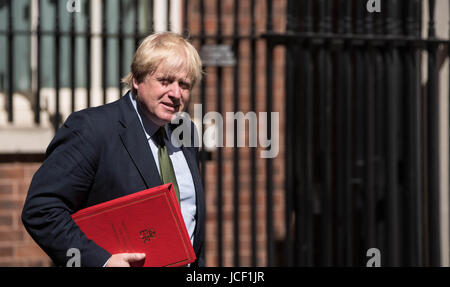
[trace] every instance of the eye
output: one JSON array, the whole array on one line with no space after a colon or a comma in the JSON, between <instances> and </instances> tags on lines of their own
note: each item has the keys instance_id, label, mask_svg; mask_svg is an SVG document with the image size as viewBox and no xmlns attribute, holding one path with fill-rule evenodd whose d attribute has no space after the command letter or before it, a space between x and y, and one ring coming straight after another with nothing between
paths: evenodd
<instances>
[{"instance_id":1,"label":"eye","mask_svg":"<svg viewBox=\"0 0 450 287\"><path fill-rule=\"evenodd\" d=\"M172 83L174 81L169 78L158 78L158 80L162 85L166 86Z\"/></svg>"},{"instance_id":2,"label":"eye","mask_svg":"<svg viewBox=\"0 0 450 287\"><path fill-rule=\"evenodd\" d=\"M190 90L191 88L191 84L187 82L181 81L180 80L179 85L180 87L185 90Z\"/></svg>"}]
</instances>

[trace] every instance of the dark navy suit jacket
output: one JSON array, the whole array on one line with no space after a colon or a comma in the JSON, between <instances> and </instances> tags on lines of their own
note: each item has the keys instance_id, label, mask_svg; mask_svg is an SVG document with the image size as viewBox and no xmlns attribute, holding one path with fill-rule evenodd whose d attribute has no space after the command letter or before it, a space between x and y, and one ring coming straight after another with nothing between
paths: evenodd
<instances>
[{"instance_id":1,"label":"dark navy suit jacket","mask_svg":"<svg viewBox=\"0 0 450 287\"><path fill-rule=\"evenodd\" d=\"M86 237L71 218L71 214L83 208L162 184L153 156L144 132L128 94L113 103L94 108L90 108L71 114L64 124L58 131L46 151L46 159L33 177L22 213L22 220L26 229L32 237L57 265L65 266L68 259L67 251L71 248L79 248L82 266L103 266L111 254ZM195 185L197 209L194 239L194 250L198 259L192 266L204 266L203 253L205 214L205 202L198 165L198 149L194 147L181 147L188 164Z\"/></svg>"}]
</instances>

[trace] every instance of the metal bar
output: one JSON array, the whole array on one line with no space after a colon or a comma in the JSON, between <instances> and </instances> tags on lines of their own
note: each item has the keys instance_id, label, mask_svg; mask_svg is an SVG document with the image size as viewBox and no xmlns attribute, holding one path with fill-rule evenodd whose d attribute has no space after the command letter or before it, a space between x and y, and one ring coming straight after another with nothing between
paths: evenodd
<instances>
[{"instance_id":1,"label":"metal bar","mask_svg":"<svg viewBox=\"0 0 450 287\"><path fill-rule=\"evenodd\" d=\"M75 58L76 47L75 40L75 21L74 14L76 13L70 13L70 47L70 78L71 100L71 112L75 112L75 75L76 71Z\"/></svg>"},{"instance_id":2,"label":"metal bar","mask_svg":"<svg viewBox=\"0 0 450 287\"><path fill-rule=\"evenodd\" d=\"M440 206L439 184L440 182L439 165L440 163L439 152L439 71L437 65L437 50L438 46L430 44L428 52L428 72L427 95L427 119L428 141L428 160L427 164L428 168L428 199L429 233L429 264L436 267L440 265ZM435 24L434 20L435 0L429 0L429 11L428 38L435 38Z\"/></svg>"},{"instance_id":3,"label":"metal bar","mask_svg":"<svg viewBox=\"0 0 450 287\"><path fill-rule=\"evenodd\" d=\"M107 1L106 0L102 0L102 80L103 100L103 104L106 104L107 98L107 76L108 72L107 53L107 14L106 5Z\"/></svg>"},{"instance_id":4,"label":"metal bar","mask_svg":"<svg viewBox=\"0 0 450 287\"><path fill-rule=\"evenodd\" d=\"M206 81L203 77L200 84L200 98L202 106L202 120L203 118L205 113L207 109L206 94ZM201 172L202 184L205 188L206 166L205 162L206 160L206 152L202 144L202 148L200 151L200 162ZM205 12L204 1L206 0L200 0L200 35L203 36L205 35ZM201 48L205 43L205 38L201 37L200 44ZM202 126L201 131L205 130L204 129L204 125L203 120L201 123ZM204 70L205 68L203 65L202 69Z\"/></svg>"},{"instance_id":5,"label":"metal bar","mask_svg":"<svg viewBox=\"0 0 450 287\"><path fill-rule=\"evenodd\" d=\"M13 4L11 0L8 3L8 75L9 73L8 82L8 109L7 107L8 113L8 122L12 123L14 118L14 107L13 103L14 85L14 45L13 16Z\"/></svg>"},{"instance_id":6,"label":"metal bar","mask_svg":"<svg viewBox=\"0 0 450 287\"><path fill-rule=\"evenodd\" d=\"M124 8L123 1L119 0L119 13L118 40L118 59L117 57L118 63L118 89L119 93L118 97L120 98L122 95L122 86L121 79L123 71L123 49L124 51L123 44L123 35L122 37L123 31L123 25L124 21L123 17L124 11L123 13Z\"/></svg>"},{"instance_id":7,"label":"metal bar","mask_svg":"<svg viewBox=\"0 0 450 287\"><path fill-rule=\"evenodd\" d=\"M91 2L89 1L86 6L86 13L87 17L86 22L87 35L86 38L86 61L85 65L86 71L86 88L87 92L86 97L87 107L91 107L91 57L91 36L92 38L91 31L92 27L91 26Z\"/></svg>"},{"instance_id":8,"label":"metal bar","mask_svg":"<svg viewBox=\"0 0 450 287\"><path fill-rule=\"evenodd\" d=\"M405 102L407 109L406 141L407 153L406 157L407 175L405 186L408 197L408 223L407 238L411 238L405 242L407 246L406 252L407 256L407 264L410 266L423 266L423 238L423 221L422 216L423 212L421 206L423 200L422 195L421 146L421 135L420 131L421 121L420 78L420 56L417 48L411 47L405 55L406 74L405 85L405 95L410 96ZM406 22L406 34L412 37L415 36L419 28L417 11L421 5L420 0L414 0L408 2Z\"/></svg>"},{"instance_id":9,"label":"metal bar","mask_svg":"<svg viewBox=\"0 0 450 287\"><path fill-rule=\"evenodd\" d=\"M399 260L399 266L404 265L408 260L406 252L407 248L407 244L405 244L405 240L408 229L406 222L408 217L408 195L405 189L405 176L407 173L407 168L405 165L405 152L399 147L406 147L405 136L407 132L407 105L401 103L408 101L404 92L406 76L404 72L405 66L404 56L405 56L404 50L400 51L398 47L394 47L398 55L398 62L397 67L398 79L397 112L398 127L397 130L397 145L398 155L396 161L397 172L398 200L399 234L398 240L400 248L398 252ZM396 22L395 35L404 35L404 29L402 29L404 24L403 12L398 12L395 16ZM398 6L398 11L404 11L406 10L404 1L399 1Z\"/></svg>"},{"instance_id":10,"label":"metal bar","mask_svg":"<svg viewBox=\"0 0 450 287\"><path fill-rule=\"evenodd\" d=\"M200 0L199 6L200 14L200 49L205 43L205 37L203 37L205 34L205 13L204 0ZM199 152L200 162L200 168L202 184L204 188L206 188L205 184L206 174L206 159L207 153L202 141L202 147ZM207 110L206 91L206 81L204 76L200 83L200 101L202 105L202 120ZM201 126L201 132L203 135L204 127L203 119L200 124ZM205 237L206 241L208 235L206 232ZM199 140L203 140L203 136L201 136ZM206 72L203 65L202 70ZM209 196L206 192L205 197Z\"/></svg>"},{"instance_id":11,"label":"metal bar","mask_svg":"<svg viewBox=\"0 0 450 287\"><path fill-rule=\"evenodd\" d=\"M413 197L416 188L420 188L416 185L414 163L414 159L415 155L414 151L415 139L413 135L415 131L414 118L415 114L414 110L415 92L415 69L414 54L415 50L413 47L403 53L403 57L405 73L405 81L404 85L405 93L404 101L405 105L405 127L404 131L405 139L405 171L406 179L404 183L405 188L408 192L404 192L405 205L406 209L405 214L409 220L405 220L405 235L412 240L404 241L405 259L405 263L409 266L414 265L415 250L416 252L414 241L415 240L414 231L416 223L414 220L415 207ZM409 1L406 5L405 26L405 31L406 35L414 36L414 24L413 1Z\"/></svg>"},{"instance_id":12,"label":"metal bar","mask_svg":"<svg viewBox=\"0 0 450 287\"><path fill-rule=\"evenodd\" d=\"M189 37L189 28L188 30L189 24L189 12L188 14L189 8L189 2L188 0L184 0L183 11L183 34L185 38Z\"/></svg>"},{"instance_id":13,"label":"metal bar","mask_svg":"<svg viewBox=\"0 0 450 287\"><path fill-rule=\"evenodd\" d=\"M350 189L348 167L351 163L351 155L348 149L352 150L347 145L351 144L350 140L347 140L351 132L351 128L347 128L347 114L352 113L346 109L347 97L351 97L352 74L351 67L352 65L350 57L351 53L349 46L344 46L336 52L336 63L335 68L337 80L336 81L336 100L335 102L336 114L336 204L337 222L336 233L336 259L335 264L338 266L346 266L346 240L347 224L353 219L345 216L347 211L350 207L346 203L346 196ZM337 34L343 34L350 31L346 26L349 15L347 11L347 6L350 1L346 0L340 0L338 6L338 11Z\"/></svg>"},{"instance_id":14,"label":"metal bar","mask_svg":"<svg viewBox=\"0 0 450 287\"><path fill-rule=\"evenodd\" d=\"M42 47L41 34L41 1L39 0L37 2L38 13L37 36L37 69L36 67L37 84L35 93L34 110L34 120L35 124L40 124L40 104L41 94L40 96L41 88L41 55L40 55Z\"/></svg>"},{"instance_id":15,"label":"metal bar","mask_svg":"<svg viewBox=\"0 0 450 287\"><path fill-rule=\"evenodd\" d=\"M366 119L365 114L366 106L366 100L365 96L367 92L365 61L365 46L355 47L354 58L355 71L354 83L355 91L354 95L353 130L353 145L354 149L353 156L353 164L352 168L353 174L353 184L352 188L355 193L352 204L354 220L354 227L352 236L355 238L362 238L364 230L364 225L363 218L364 212L362 199L364 195L365 179L365 171L367 167L367 162L365 156L366 144L365 131ZM356 34L364 34L364 16L367 13L363 5L356 5L354 28ZM354 253L354 257L350 258L351 266L359 265L360 256L355 256L361 253L363 246L361 240L353 240L354 244L352 248Z\"/></svg>"},{"instance_id":16,"label":"metal bar","mask_svg":"<svg viewBox=\"0 0 450 287\"><path fill-rule=\"evenodd\" d=\"M294 211L293 204L296 198L294 194L295 191L294 186L296 186L296 178L294 175L294 159L296 156L297 151L293 148L294 143L293 138L294 132L292 120L294 117L292 109L295 105L288 104L285 108L285 151L287 156L285 158L285 211L284 215L286 235L284 242L284 266L293 266L293 240L291 226L293 213ZM286 77L285 81L286 103L294 103L293 93L295 84L294 78L295 72L295 68L294 64L296 59L294 47L286 47L285 64L286 62L285 73Z\"/></svg>"},{"instance_id":17,"label":"metal bar","mask_svg":"<svg viewBox=\"0 0 450 287\"><path fill-rule=\"evenodd\" d=\"M415 112L416 110L417 134L416 136L417 140L417 144L416 148L417 158L415 162L418 176L417 183L419 188L416 189L415 197L416 213L416 230L415 234L417 250L417 266L424 266L424 220L424 194L423 192L424 182L423 178L424 174L423 166L424 142L423 144L424 139L422 125L424 117L423 114L423 108L422 85L420 80L422 76L422 68L421 53L418 49L415 55L417 64L416 73L416 84L417 94ZM422 24L422 0L413 0L415 5L415 27L414 31L416 37L420 37Z\"/></svg>"},{"instance_id":18,"label":"metal bar","mask_svg":"<svg viewBox=\"0 0 450 287\"><path fill-rule=\"evenodd\" d=\"M320 228L321 232L321 266L331 266L333 259L333 232L332 228L333 224L332 189L332 163L333 165L332 152L333 137L332 133L333 117L332 88L332 72L330 51L326 46L322 46L317 55L317 72L319 84L318 86L319 108L319 143L321 164L320 175L321 185L320 183L321 203L321 224ZM318 28L320 33L331 33L331 2L326 0L317 1L319 13Z\"/></svg>"},{"instance_id":19,"label":"metal bar","mask_svg":"<svg viewBox=\"0 0 450 287\"><path fill-rule=\"evenodd\" d=\"M267 266L273 266L274 262L274 239L273 216L273 158L267 158L266 161L266 225L267 225L266 229L267 233L266 238L267 242ZM267 118L267 138L272 138L271 131L271 113L273 109L273 51L274 47L270 43L266 43L266 107L268 115ZM273 26L272 19L272 0L267 0L267 17L266 28L268 32L272 31Z\"/></svg>"},{"instance_id":20,"label":"metal bar","mask_svg":"<svg viewBox=\"0 0 450 287\"><path fill-rule=\"evenodd\" d=\"M295 87L299 89L299 95L294 98L293 106L298 106L301 110L299 122L299 130L292 134L293 149L297 151L292 154L294 158L293 163L293 179L298 189L294 191L294 197L293 208L295 212L293 239L293 254L293 264L296 266L306 266L309 258L307 255L312 248L307 241L308 235L307 228L308 216L310 209L308 209L309 204L307 196L308 172L306 168L308 164L308 156L307 152L309 139L308 136L308 106L308 92L307 80L302 78L312 74L312 70L311 63L305 55L308 47L300 47L297 53L298 57L294 63L298 65L297 72L295 75L294 83L298 83ZM288 130L286 133L286 142L288 137Z\"/></svg>"},{"instance_id":21,"label":"metal bar","mask_svg":"<svg viewBox=\"0 0 450 287\"><path fill-rule=\"evenodd\" d=\"M154 0L149 0L147 1L151 11L149 14L150 18L151 16L150 27L150 33L153 33L154 32L154 28L155 26L153 14L154 4Z\"/></svg>"},{"instance_id":22,"label":"metal bar","mask_svg":"<svg viewBox=\"0 0 450 287\"><path fill-rule=\"evenodd\" d=\"M311 41L311 44L318 46L324 45L333 46L342 46L344 42L348 42L352 45L359 46L364 46L368 43L378 47L382 47L389 43L400 48L404 48L413 45L420 49L427 49L428 45L433 44L439 44L448 45L450 41L447 39L436 37L431 39L418 36L414 37L407 37L400 35L395 36L382 34L374 36L351 34L342 35L336 34L307 33L295 32L290 34L274 32L262 33L252 37L268 39L274 43L274 45L296 42L300 43L304 41ZM22 30L18 29L13 31L15 35L29 36L37 34L37 31ZM121 37L134 39L135 35L134 32L128 33L122 32ZM40 31L41 35L48 36L53 36L55 31ZM251 35L240 34L238 38L242 40L251 39ZM214 40L217 36L213 34L202 36L207 40ZM233 40L234 35L222 35L222 40ZM83 31L75 32L75 36L87 36L89 33ZM110 32L104 34L108 37L119 37L118 33ZM67 36L72 33L69 31L60 31L60 36ZM189 39L197 40L202 37L198 35L191 35ZM101 37L104 33L92 33L91 37ZM8 36L8 30L0 30L0 35L4 35Z\"/></svg>"},{"instance_id":23,"label":"metal bar","mask_svg":"<svg viewBox=\"0 0 450 287\"><path fill-rule=\"evenodd\" d=\"M365 52L365 81L366 85L365 112L365 141L366 145L365 150L365 157L366 165L364 177L364 181L365 201L364 205L365 239L364 251L365 251L371 248L378 247L376 243L376 209L375 170L375 115L374 106L375 108L375 92L376 88L375 77L375 50L370 44ZM374 35L374 25L372 15L373 14L367 13L365 19L365 31L367 35Z\"/></svg>"},{"instance_id":24,"label":"metal bar","mask_svg":"<svg viewBox=\"0 0 450 287\"><path fill-rule=\"evenodd\" d=\"M61 33L60 35L59 10L59 6L60 2L55 0L55 63L55 91L56 95L55 108L55 113L53 121L53 124L55 131L59 128L60 120L60 63L60 41Z\"/></svg>"},{"instance_id":25,"label":"metal bar","mask_svg":"<svg viewBox=\"0 0 450 287\"><path fill-rule=\"evenodd\" d=\"M217 173L217 204L218 220L217 224L218 254L218 266L221 267L223 266L223 204L223 152L221 147L217 147L217 166L218 164ZM217 69L217 112L222 115L222 97L223 99L222 81L223 69L219 66ZM222 13L221 0L216 0L217 26L217 44L222 44Z\"/></svg>"},{"instance_id":26,"label":"metal bar","mask_svg":"<svg viewBox=\"0 0 450 287\"><path fill-rule=\"evenodd\" d=\"M314 76L312 47L306 42L302 47L300 54L301 64L298 80L300 84L301 100L305 103L302 105L304 108L302 123L304 132L303 136L296 132L295 138L296 146L303 144L303 148L296 159L296 164L301 166L296 169L297 177L303 179L300 191L295 204L296 214L295 231L295 246L297 247L295 260L296 265L307 266L313 266L314 262L313 254L314 248L314 225L313 176L314 166L313 162L314 142L313 138L315 121L313 112L314 102ZM313 31L313 11L312 0L306 0L301 2L301 21L300 26L303 32L310 33Z\"/></svg>"},{"instance_id":27,"label":"metal bar","mask_svg":"<svg viewBox=\"0 0 450 287\"><path fill-rule=\"evenodd\" d=\"M343 227L344 207L345 175L345 109L345 102L344 98L346 93L344 84L345 82L345 72L344 53L345 49L339 49L336 53L336 59L335 70L337 79L335 89L336 93L335 95L336 99L335 103L336 115L336 192L336 214L337 218L336 229L336 257L335 264L340 267L344 266L344 252L345 248L344 241L344 231ZM344 33L344 16L345 0L339 0L337 5L337 29L336 33L340 34Z\"/></svg>"},{"instance_id":28,"label":"metal bar","mask_svg":"<svg viewBox=\"0 0 450 287\"><path fill-rule=\"evenodd\" d=\"M257 252L258 248L257 237L257 183L256 178L257 174L256 155L256 147L250 147L251 175L251 265L256 268L257 264ZM250 48L251 52L250 59L250 94L251 110L256 112L256 38L252 37L250 41ZM255 0L251 0L251 35L254 36L256 35L255 11Z\"/></svg>"},{"instance_id":29,"label":"metal bar","mask_svg":"<svg viewBox=\"0 0 450 287\"><path fill-rule=\"evenodd\" d=\"M375 132L375 145L374 149L375 165L375 187L376 212L377 216L376 223L376 242L377 246L372 246L378 248L382 252L386 252L387 249L385 248L386 240L385 222L384 218L385 212L382 210L386 195L386 156L385 133L387 124L386 117L386 99L384 83L386 82L385 56L385 49L381 47L374 47L374 53L375 81L375 98L374 102L375 118L375 122L374 126ZM375 17L374 32L375 35L384 35L384 19L379 17ZM381 264L384 265L384 259Z\"/></svg>"},{"instance_id":30,"label":"metal bar","mask_svg":"<svg viewBox=\"0 0 450 287\"><path fill-rule=\"evenodd\" d=\"M387 266L399 266L401 261L400 238L400 197L398 182L398 161L399 155L397 146L398 142L398 134L399 124L398 120L400 87L400 63L398 51L395 47L389 46L386 55L386 69L387 75L386 79L387 123L386 135L387 159L386 171L387 185ZM386 21L386 31L392 34L397 34L400 30L400 21L398 20L399 4L399 0L390 0L388 3L388 9Z\"/></svg>"},{"instance_id":31,"label":"metal bar","mask_svg":"<svg viewBox=\"0 0 450 287\"><path fill-rule=\"evenodd\" d=\"M167 2L166 19L168 20L166 21L167 25L165 28L165 30L169 31L173 28L171 27L172 23L170 21L170 15L171 5L171 1L169 0Z\"/></svg>"},{"instance_id":32,"label":"metal bar","mask_svg":"<svg viewBox=\"0 0 450 287\"><path fill-rule=\"evenodd\" d=\"M345 266L353 266L353 258L354 254L353 250L354 242L353 231L354 233L353 199L354 197L352 181L353 175L353 171L352 158L354 145L353 141L354 131L352 127L353 123L353 100L355 92L353 85L353 75L354 71L353 67L352 56L354 52L354 47L351 46L345 51L343 60L344 64L346 81L344 83L345 98L344 113L346 116L344 121L345 133L345 171L344 184L345 188L344 203L344 233L345 245L344 262ZM344 35L353 33L352 23L353 21L352 12L352 1L346 1L345 2L343 30Z\"/></svg>"},{"instance_id":33,"label":"metal bar","mask_svg":"<svg viewBox=\"0 0 450 287\"><path fill-rule=\"evenodd\" d=\"M369 36L362 34L351 34L341 35L337 34L309 33L289 33L289 34L274 32L270 33L266 33L260 34L261 38L267 38L274 42L274 44L283 44L295 42L302 43L300 42L309 41L314 45L319 46L323 45L340 46L345 42L350 42L350 44L357 46L364 46L369 42L376 46L383 47L389 44L399 47L406 47L410 45L415 45L419 48L426 49L429 44L443 44L447 45L450 41L447 39L434 38L434 39L415 37L411 38L400 35L385 35L387 34ZM215 37L211 35L207 37Z\"/></svg>"},{"instance_id":34,"label":"metal bar","mask_svg":"<svg viewBox=\"0 0 450 287\"><path fill-rule=\"evenodd\" d=\"M237 122L234 120L234 139L233 162L233 196L234 212L233 216L234 222L233 226L234 240L233 244L234 248L234 267L240 267L239 236L240 232L239 231L240 212L239 197L239 151L237 139L238 134L237 131ZM239 110L239 75L240 77L239 68L239 50L240 42L237 37L239 34L239 1L235 0L234 5L233 22L235 39L233 42L233 50L235 55L236 63L233 69L233 97L234 109L235 115Z\"/></svg>"},{"instance_id":35,"label":"metal bar","mask_svg":"<svg viewBox=\"0 0 450 287\"><path fill-rule=\"evenodd\" d=\"M296 87L295 75L297 75L296 66L296 51L298 47L291 45L286 47L285 64L286 62L285 71L286 78L285 81L286 103L293 103L285 105L285 155L285 185L285 215L284 215L286 235L284 242L284 266L293 266L294 256L293 250L294 246L292 228L291 226L294 213L294 203L296 199L296 191L294 187L298 186L297 181L300 181L295 176L295 170L294 159L299 150L294 147L295 143L293 139L295 132L293 122L295 112L294 107L303 107L295 103L296 100L294 94ZM298 10L298 2L293 0L289 0L287 6L286 15L287 13L287 21L286 30L290 32L295 32L298 28L297 16Z\"/></svg>"},{"instance_id":36,"label":"metal bar","mask_svg":"<svg viewBox=\"0 0 450 287\"><path fill-rule=\"evenodd\" d=\"M135 51L138 48L140 40L140 35L139 24L140 26L139 17L139 9L138 4L139 6L139 0L134 0L134 12L135 22L134 37Z\"/></svg>"},{"instance_id":37,"label":"metal bar","mask_svg":"<svg viewBox=\"0 0 450 287\"><path fill-rule=\"evenodd\" d=\"M25 36L36 35L38 31L34 30L14 30L14 34L18 36ZM133 39L135 35L133 30L133 32L126 33L124 32L121 34L124 38L128 38ZM54 31L48 30L43 30L45 31L40 31L41 35L49 36L53 36L54 35ZM86 36L90 33L86 31L77 31L73 34L76 36ZM69 36L73 33L69 29L68 31L64 31L60 30L60 35L63 36ZM120 33L116 33L112 32L110 33L106 33L106 36L111 37L118 37ZM4 36L4 35L8 36L8 30L0 30L0 35ZM103 33L92 33L92 36L100 37Z\"/></svg>"}]
</instances>

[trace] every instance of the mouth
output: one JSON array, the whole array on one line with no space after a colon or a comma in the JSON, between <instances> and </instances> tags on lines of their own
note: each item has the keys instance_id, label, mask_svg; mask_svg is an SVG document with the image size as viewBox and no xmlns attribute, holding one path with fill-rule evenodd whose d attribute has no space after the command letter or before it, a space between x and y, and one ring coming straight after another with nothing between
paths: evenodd
<instances>
[{"instance_id":1,"label":"mouth","mask_svg":"<svg viewBox=\"0 0 450 287\"><path fill-rule=\"evenodd\" d=\"M180 104L175 104L163 102L162 101L162 105L168 110L172 112L175 112L179 110Z\"/></svg>"}]
</instances>

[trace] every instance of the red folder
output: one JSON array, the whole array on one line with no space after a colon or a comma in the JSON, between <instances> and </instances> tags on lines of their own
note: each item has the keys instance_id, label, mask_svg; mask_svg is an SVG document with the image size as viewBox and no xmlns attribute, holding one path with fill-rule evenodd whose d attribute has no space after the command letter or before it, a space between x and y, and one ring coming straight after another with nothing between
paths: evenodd
<instances>
[{"instance_id":1,"label":"red folder","mask_svg":"<svg viewBox=\"0 0 450 287\"><path fill-rule=\"evenodd\" d=\"M112 254L121 253L146 253L145 261L140 266L149 267L182 266L194 262L196 258L180 209L172 184L167 184L135 193L83 209L72 215L73 219L87 237Z\"/></svg>"}]
</instances>

